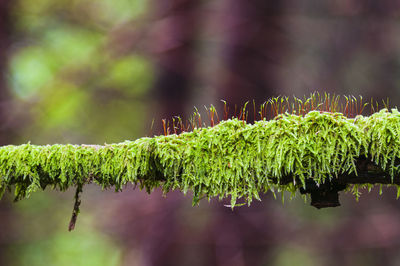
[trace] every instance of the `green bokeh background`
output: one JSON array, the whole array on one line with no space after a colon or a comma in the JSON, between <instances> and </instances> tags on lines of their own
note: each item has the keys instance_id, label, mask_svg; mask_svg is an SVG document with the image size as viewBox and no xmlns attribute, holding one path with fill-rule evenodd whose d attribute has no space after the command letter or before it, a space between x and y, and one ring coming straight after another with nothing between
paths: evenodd
<instances>
[{"instance_id":1,"label":"green bokeh background","mask_svg":"<svg viewBox=\"0 0 400 266\"><path fill-rule=\"evenodd\" d=\"M110 32L128 21L139 19L147 12L149 2L144 0L122 0L64 1L42 0L36 1L22 0L16 2L12 8L16 35L9 58L9 69L7 76L13 102L15 119L20 119L18 133L10 139L16 144L30 142L40 144L65 143L110 143L133 139L143 136L149 128L147 110L151 104L147 95L152 84L154 73L151 61L145 54L138 52L120 52L115 50L110 43ZM89 207L85 204L85 214L79 218L79 226L70 234L66 229L71 212L73 191L68 191L64 196L59 193L47 191L43 193L36 193L30 200L22 201L12 205L12 228L18 235L13 235L6 252L10 265L66 265L97 266L120 265L124 247L98 228ZM11 195L7 195L6 200L11 201Z\"/></svg>"},{"instance_id":2,"label":"green bokeh background","mask_svg":"<svg viewBox=\"0 0 400 266\"><path fill-rule=\"evenodd\" d=\"M390 257L393 265L400 260L398 253L400 234L395 228L400 228L400 211L393 190L385 190L386 201L380 199L375 191L368 197L363 195L358 204L351 195L340 196L343 207L321 211L308 207L300 197L283 205L268 194L263 202L255 202L256 209L244 207L238 211L226 213L220 202L201 202L199 207L192 207L190 196L179 202L179 208L158 205L154 202L175 202L176 194L163 199L159 191L152 193L150 197L137 189L117 194L89 186L84 188L82 210L75 230L68 233L67 228L73 205L73 190L65 193L49 191L34 193L29 200L13 203L12 194L7 194L1 202L7 211L10 228L0 231L8 243L0 247L11 266L74 265L96 266L141 265L145 246L138 239L146 239L146 233L157 239L150 231L140 232L140 224L160 225L154 222L154 213L170 212L178 218L177 230L170 233L179 238L181 246L175 265L204 265L207 256L212 257L231 248L229 236L223 235L224 229L243 224L270 237L257 246L250 236L244 244L262 254L264 246L270 248L263 265L334 265L338 258L346 265L383 265L382 259ZM12 41L5 73L12 106L8 111L14 126L10 144L32 143L37 144L71 143L102 144L134 139L149 135L153 118L158 120L156 96L152 90L157 78L157 59L163 55L157 54L158 40L168 42L168 31L162 32L166 17L154 18L156 0L14 0L12 7ZM276 28L282 31L286 43L276 45L286 51L275 58L267 58L260 52L260 61L279 62L264 72L273 71L279 94L302 96L320 87L342 94L390 96L394 105L398 104L400 79L400 56L399 19L350 13L357 9L343 0L332 3L305 1L304 5L291 2ZM217 102L215 90L228 74L221 60L224 49L224 18L230 23L230 17L214 18L226 1L201 1L204 5L199 21L205 30L199 30L195 53L196 69L190 85L193 90L190 106L201 106ZM369 39L354 40L355 33L363 32L366 37L371 25L386 30L380 36L381 46ZM195 241L209 234L214 236L214 250ZM212 229L221 213L229 217L226 228ZM355 246L350 248L341 240L355 232ZM132 223L132 233L120 232L119 225ZM258 28L245 27L243 38ZM128 197L125 209L114 208ZM391 237L380 237L381 231L387 228ZM136 211L133 221L123 214ZM273 45L265 49L261 43L258 50L277 49ZM220 239L225 247L218 247ZM385 50L382 56L377 50ZM342 237L336 232L345 232ZM126 193L134 193L129 198Z\"/></svg>"}]
</instances>

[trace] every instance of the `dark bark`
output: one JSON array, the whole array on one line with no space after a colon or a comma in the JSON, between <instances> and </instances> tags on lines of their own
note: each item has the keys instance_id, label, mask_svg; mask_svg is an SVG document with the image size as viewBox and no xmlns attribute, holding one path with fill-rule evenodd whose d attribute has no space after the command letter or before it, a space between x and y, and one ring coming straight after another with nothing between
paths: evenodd
<instances>
[{"instance_id":1,"label":"dark bark","mask_svg":"<svg viewBox=\"0 0 400 266\"><path fill-rule=\"evenodd\" d=\"M384 171L370 160L367 158L358 158L356 164L357 173L347 174L342 174L329 180L322 184L317 184L312 178L306 179L305 184L306 184L305 188L300 188L300 192L303 194L311 194L311 205L317 208L334 207L340 206L339 197L338 192L346 189L349 185L360 184L382 184L386 185L391 184L400 185L400 176L395 177L391 177L389 173ZM280 180L280 184L287 184L293 182L293 177L286 177ZM300 180L296 178L295 182L299 184Z\"/></svg>"}]
</instances>

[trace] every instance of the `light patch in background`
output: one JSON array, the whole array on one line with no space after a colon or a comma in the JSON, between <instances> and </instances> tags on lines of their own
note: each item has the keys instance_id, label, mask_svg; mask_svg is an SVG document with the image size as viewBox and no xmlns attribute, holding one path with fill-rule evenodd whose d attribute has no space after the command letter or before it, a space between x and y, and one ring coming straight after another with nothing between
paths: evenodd
<instances>
[{"instance_id":1,"label":"light patch in background","mask_svg":"<svg viewBox=\"0 0 400 266\"><path fill-rule=\"evenodd\" d=\"M272 265L277 266L294 266L292 265L301 266L314 266L325 265L321 260L322 259L311 252L311 251L304 247L296 245L292 245L290 246L283 246L276 249L275 254Z\"/></svg>"},{"instance_id":2,"label":"light patch in background","mask_svg":"<svg viewBox=\"0 0 400 266\"><path fill-rule=\"evenodd\" d=\"M78 233L70 233L65 230L65 232L61 231L47 238L40 239L34 242L16 245L15 249L11 249L10 253L15 255L12 260L16 263L11 265L31 266L40 266L47 265L68 266L72 265L77 266L115 266L120 265L122 252L121 250L105 237L98 232L82 231Z\"/></svg>"},{"instance_id":3,"label":"light patch in background","mask_svg":"<svg viewBox=\"0 0 400 266\"><path fill-rule=\"evenodd\" d=\"M24 100L34 97L40 97L43 92L43 88L53 80L59 72L68 67L75 67L88 62L102 41L101 35L81 29L68 26L63 26L58 28L52 29L45 33L42 39L37 44L19 48L11 58L9 78L12 90L17 97Z\"/></svg>"}]
</instances>

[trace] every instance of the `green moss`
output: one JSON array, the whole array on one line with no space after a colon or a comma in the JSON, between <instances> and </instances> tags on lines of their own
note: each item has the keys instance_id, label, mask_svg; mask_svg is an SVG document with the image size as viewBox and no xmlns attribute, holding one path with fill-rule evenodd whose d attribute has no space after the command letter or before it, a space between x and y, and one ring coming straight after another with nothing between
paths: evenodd
<instances>
[{"instance_id":1,"label":"green moss","mask_svg":"<svg viewBox=\"0 0 400 266\"><path fill-rule=\"evenodd\" d=\"M93 182L105 188L115 187L118 192L128 183L136 184L150 192L155 188L161 186L165 192L176 189L186 192L193 191L193 203L197 203L203 197L231 197L231 205L235 206L237 198L243 198L249 205L253 199L259 199L259 193L283 191L295 192L299 187L305 186L305 179L312 177L318 184L346 173L356 173L355 159L362 156L368 157L393 177L400 172L398 161L400 157L400 114L395 108L390 111L384 109L368 117L348 118L339 113L312 111L303 116L288 114L282 114L269 121L264 120L249 124L237 119L223 121L214 127L202 128L177 135L158 136L102 146L88 145L55 145L39 146L28 144L17 146L5 146L0 148L0 180L2 190L15 188L16 199L26 198L33 192L48 186L61 190ZM287 184L279 184L279 180L289 176L294 177L294 182Z\"/></svg>"}]
</instances>

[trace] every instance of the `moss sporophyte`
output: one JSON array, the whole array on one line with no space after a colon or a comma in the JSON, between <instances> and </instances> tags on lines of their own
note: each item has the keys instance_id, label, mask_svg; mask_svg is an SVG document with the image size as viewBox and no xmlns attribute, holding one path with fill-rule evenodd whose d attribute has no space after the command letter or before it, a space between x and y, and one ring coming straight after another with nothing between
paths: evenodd
<instances>
[{"instance_id":1,"label":"moss sporophyte","mask_svg":"<svg viewBox=\"0 0 400 266\"><path fill-rule=\"evenodd\" d=\"M327 95L319 101L314 93L310 98L289 102L287 98L274 98L262 105L258 112L259 120L251 124L246 122L247 111L244 107L237 116L226 120L228 112L225 105L225 120L219 121L214 107L207 110L213 126L207 127L198 122L199 114L195 115L188 127L179 119L170 124L164 121L164 135L105 145L52 145L40 146L29 144L4 146L0 148L0 182L1 194L13 188L17 200L29 197L31 193L48 186L63 191L71 187L77 188L75 207L70 229L72 229L79 211L79 194L84 184L95 183L104 189L113 187L119 192L128 183L136 185L150 193L154 188L161 187L165 193L171 190L179 190L186 194L190 190L193 194L193 204L197 204L204 197L230 198L230 204L233 208L239 198L250 204L254 198L260 200L260 193L273 193L289 191L293 196L297 190L304 194L311 194L312 204L316 207L338 206L338 191L345 189L359 197L359 187L383 184L396 186L399 192L400 152L400 113L396 108L389 110L385 108L366 116L361 115L364 105L352 102L354 98L348 98L339 108L339 98ZM267 120L268 112L273 117Z\"/></svg>"}]
</instances>

